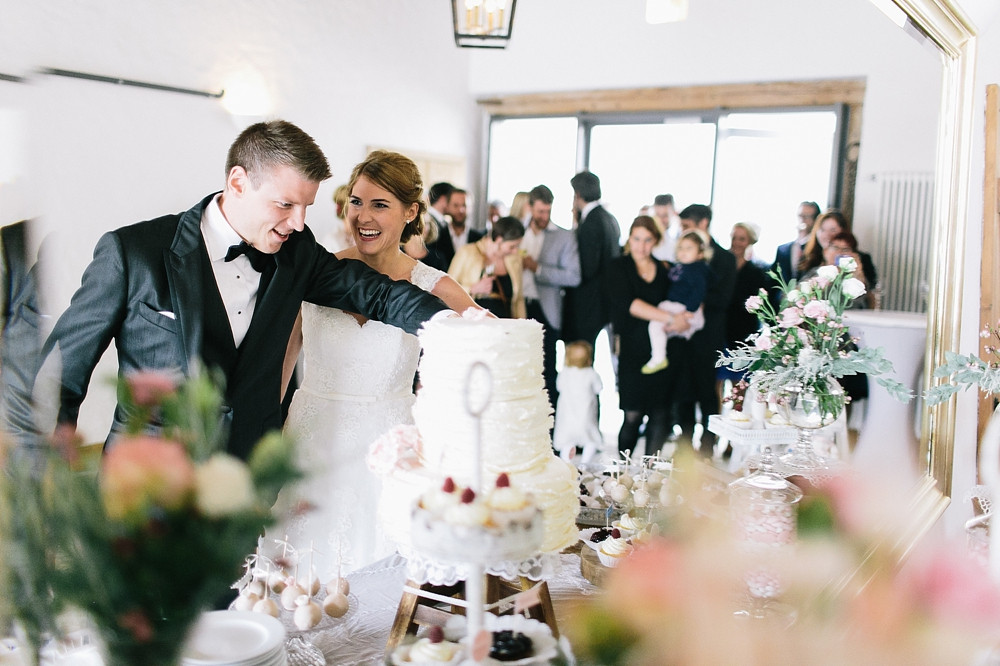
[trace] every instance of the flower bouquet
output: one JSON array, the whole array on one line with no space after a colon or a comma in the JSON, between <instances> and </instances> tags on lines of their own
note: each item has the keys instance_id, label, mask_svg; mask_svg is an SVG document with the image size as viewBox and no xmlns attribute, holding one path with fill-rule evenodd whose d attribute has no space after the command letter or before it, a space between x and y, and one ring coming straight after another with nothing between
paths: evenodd
<instances>
[{"instance_id":1,"label":"flower bouquet","mask_svg":"<svg viewBox=\"0 0 1000 666\"><path fill-rule=\"evenodd\" d=\"M12 618L20 623L37 651L44 632L56 632L56 614L71 607L87 613L105 647L106 664L178 664L186 633L201 612L222 601L270 519L270 507L281 486L299 476L293 465L290 445L278 432L267 436L256 446L247 463L222 452L226 432L219 417L223 399L217 386L204 372L178 384L163 375L140 373L120 383L119 398L130 417L127 431L104 453L99 470L78 470L65 460L54 455L41 475L15 469L3 480L3 493L34 509L28 516L10 511L2 516L0 535L17 556L2 562L4 597L15 591L22 596Z\"/></svg>"},{"instance_id":2,"label":"flower bouquet","mask_svg":"<svg viewBox=\"0 0 1000 666\"><path fill-rule=\"evenodd\" d=\"M879 384L898 400L907 401L913 396L901 382L882 376L894 369L879 348L858 348L843 320L844 314L854 300L865 294L864 284L852 276L857 267L855 261L847 257L837 266L821 266L814 277L798 282L785 282L780 275L769 273L778 283L781 297L777 308L773 305L766 290L748 298L745 305L748 311L756 314L761 324L761 329L735 348L722 352L716 366L730 366L735 371L750 370L750 378L760 395L775 394L780 408L785 408L788 420L800 430L800 444L805 446L803 429L819 427L833 422L849 400L835 379L862 373L876 377Z\"/></svg>"}]
</instances>

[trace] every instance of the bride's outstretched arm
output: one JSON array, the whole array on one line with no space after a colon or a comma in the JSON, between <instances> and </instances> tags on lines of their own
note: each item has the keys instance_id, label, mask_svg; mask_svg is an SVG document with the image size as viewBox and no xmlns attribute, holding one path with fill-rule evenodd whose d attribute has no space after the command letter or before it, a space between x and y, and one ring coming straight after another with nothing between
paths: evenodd
<instances>
[{"instance_id":1,"label":"bride's outstretched arm","mask_svg":"<svg viewBox=\"0 0 1000 666\"><path fill-rule=\"evenodd\" d=\"M475 303L467 291L461 285L448 275L444 275L438 280L431 292L435 296L439 298L452 310L460 314L471 308L474 310L482 310L488 316L492 316L483 308Z\"/></svg>"},{"instance_id":2,"label":"bride's outstretched arm","mask_svg":"<svg viewBox=\"0 0 1000 666\"><path fill-rule=\"evenodd\" d=\"M303 344L302 331L302 314L301 308L295 322L287 344L285 357L282 365L281 388L281 399L283 400L287 391L293 373Z\"/></svg>"}]
</instances>

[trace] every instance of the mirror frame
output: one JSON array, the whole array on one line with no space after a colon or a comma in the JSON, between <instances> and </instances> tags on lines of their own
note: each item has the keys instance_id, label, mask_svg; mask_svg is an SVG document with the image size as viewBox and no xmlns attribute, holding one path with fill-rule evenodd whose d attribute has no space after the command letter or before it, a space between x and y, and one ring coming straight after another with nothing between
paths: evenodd
<instances>
[{"instance_id":1,"label":"mirror frame","mask_svg":"<svg viewBox=\"0 0 1000 666\"><path fill-rule=\"evenodd\" d=\"M943 363L946 351L959 351L964 273L964 250L969 207L974 91L975 30L968 18L951 0L892 0L907 15L911 24L927 37L942 53L943 75L935 174L934 211L934 227L932 237L932 289L928 296L928 342L925 358L925 389L935 382L930 370ZM934 484L922 484L923 493L918 493L917 501L926 501L939 494L939 511L943 511L951 496L956 406L955 399L922 410L921 458L928 461L928 477Z\"/></svg>"}]
</instances>

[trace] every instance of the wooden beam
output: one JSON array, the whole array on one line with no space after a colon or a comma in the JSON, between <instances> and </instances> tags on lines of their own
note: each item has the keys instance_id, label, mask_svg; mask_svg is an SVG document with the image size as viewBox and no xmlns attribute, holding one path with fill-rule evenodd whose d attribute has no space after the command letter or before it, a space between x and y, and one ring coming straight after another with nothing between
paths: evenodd
<instances>
[{"instance_id":1,"label":"wooden beam","mask_svg":"<svg viewBox=\"0 0 1000 666\"><path fill-rule=\"evenodd\" d=\"M587 113L662 111L688 111L725 108L764 108L794 106L823 106L841 104L862 105L866 88L865 79L834 79L813 81L784 81L776 82L581 91L522 94L480 98L477 103L488 113L495 116L563 115L568 114Z\"/></svg>"}]
</instances>

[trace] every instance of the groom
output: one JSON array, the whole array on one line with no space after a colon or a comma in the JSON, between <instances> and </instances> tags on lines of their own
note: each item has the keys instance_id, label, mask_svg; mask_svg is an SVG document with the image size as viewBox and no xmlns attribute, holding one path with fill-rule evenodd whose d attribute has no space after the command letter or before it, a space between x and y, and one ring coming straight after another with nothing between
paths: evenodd
<instances>
[{"instance_id":1,"label":"groom","mask_svg":"<svg viewBox=\"0 0 1000 666\"><path fill-rule=\"evenodd\" d=\"M102 235L76 294L44 345L43 356L58 350L62 365L58 421L60 428L74 427L95 366L112 339L116 343L120 377L145 369L189 373L198 361L221 369L227 381L225 418L230 421L229 452L244 459L265 432L281 427L280 396L281 368L287 342L302 301L344 309L414 332L428 318L446 308L441 301L406 282L394 282L355 260L339 260L319 246L304 222L307 207L313 203L320 183L331 175L326 157L311 137L293 124L278 120L248 126L229 148L224 191L207 196L190 210L117 229ZM109 441L122 429L127 416L118 404Z\"/></svg>"}]
</instances>

